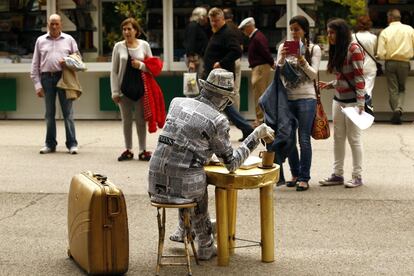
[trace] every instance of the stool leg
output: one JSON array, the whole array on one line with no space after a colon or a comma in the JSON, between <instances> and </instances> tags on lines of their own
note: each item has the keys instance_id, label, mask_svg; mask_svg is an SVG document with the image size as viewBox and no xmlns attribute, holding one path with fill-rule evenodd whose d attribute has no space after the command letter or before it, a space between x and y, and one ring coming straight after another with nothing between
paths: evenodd
<instances>
[{"instance_id":1,"label":"stool leg","mask_svg":"<svg viewBox=\"0 0 414 276\"><path fill-rule=\"evenodd\" d=\"M260 188L260 204L261 226L261 231L262 253L262 262L274 262L274 217L273 194L273 185L267 185L267 186Z\"/></svg>"},{"instance_id":2,"label":"stool leg","mask_svg":"<svg viewBox=\"0 0 414 276\"><path fill-rule=\"evenodd\" d=\"M195 246L194 241L191 230L192 230L191 217L191 215L190 214L189 226L188 239L191 245L194 257L195 260L197 265L201 264L199 262L199 261L197 253Z\"/></svg>"},{"instance_id":3,"label":"stool leg","mask_svg":"<svg viewBox=\"0 0 414 276\"><path fill-rule=\"evenodd\" d=\"M165 230L164 232L165 213L165 209L163 207L163 215L161 218L160 209L161 208L157 207L157 213L158 231L159 233L158 246L157 264L156 269L156 275L158 276L160 272L161 263L162 259L163 249L163 245L164 241L163 240L164 234Z\"/></svg>"},{"instance_id":4,"label":"stool leg","mask_svg":"<svg viewBox=\"0 0 414 276\"><path fill-rule=\"evenodd\" d=\"M187 263L188 275L192 275L190 263L190 259L189 248L188 244L189 240L188 236L191 235L190 222L189 213L187 208L185 208L183 214L184 212L184 244L186 257Z\"/></svg>"}]
</instances>

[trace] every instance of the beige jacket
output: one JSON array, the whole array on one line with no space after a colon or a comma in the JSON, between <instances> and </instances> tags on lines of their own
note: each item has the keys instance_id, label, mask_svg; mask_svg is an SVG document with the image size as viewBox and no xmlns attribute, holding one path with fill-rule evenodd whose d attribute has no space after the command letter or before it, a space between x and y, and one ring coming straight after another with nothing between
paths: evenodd
<instances>
[{"instance_id":1,"label":"beige jacket","mask_svg":"<svg viewBox=\"0 0 414 276\"><path fill-rule=\"evenodd\" d=\"M75 100L79 98L80 97L82 93L82 89L79 81L76 72L64 66L63 65L62 72L62 76L60 80L58 81L57 86L59 88L66 90L66 98L69 99Z\"/></svg>"}]
</instances>

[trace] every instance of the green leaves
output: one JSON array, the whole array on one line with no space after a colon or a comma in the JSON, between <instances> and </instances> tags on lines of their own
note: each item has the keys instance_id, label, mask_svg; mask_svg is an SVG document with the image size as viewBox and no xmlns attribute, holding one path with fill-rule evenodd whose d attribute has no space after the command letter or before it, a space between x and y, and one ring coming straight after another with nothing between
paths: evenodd
<instances>
[{"instance_id":1,"label":"green leaves","mask_svg":"<svg viewBox=\"0 0 414 276\"><path fill-rule=\"evenodd\" d=\"M356 21L358 16L367 14L367 5L365 0L330 0L341 5L349 8L350 13L347 18L348 23L352 26L356 26Z\"/></svg>"}]
</instances>

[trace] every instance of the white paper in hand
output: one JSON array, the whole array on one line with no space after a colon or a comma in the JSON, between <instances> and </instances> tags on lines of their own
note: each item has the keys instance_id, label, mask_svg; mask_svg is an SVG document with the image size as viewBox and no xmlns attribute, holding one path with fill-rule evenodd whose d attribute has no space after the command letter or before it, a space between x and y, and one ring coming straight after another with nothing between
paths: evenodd
<instances>
[{"instance_id":1,"label":"white paper in hand","mask_svg":"<svg viewBox=\"0 0 414 276\"><path fill-rule=\"evenodd\" d=\"M369 128L372 125L374 121L374 117L364 111L360 114L359 115L359 111L358 107L345 107L347 108L342 108L342 112L356 125L362 130Z\"/></svg>"}]
</instances>

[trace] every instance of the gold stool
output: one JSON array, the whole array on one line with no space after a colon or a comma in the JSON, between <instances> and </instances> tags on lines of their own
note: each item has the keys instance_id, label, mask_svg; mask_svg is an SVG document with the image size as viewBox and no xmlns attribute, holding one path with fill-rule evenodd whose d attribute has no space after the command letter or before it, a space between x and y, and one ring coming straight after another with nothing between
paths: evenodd
<instances>
[{"instance_id":1,"label":"gold stool","mask_svg":"<svg viewBox=\"0 0 414 276\"><path fill-rule=\"evenodd\" d=\"M192 275L190 264L190 260L189 243L191 244L192 249L195 260L197 265L199 265L197 254L194 244L193 238L191 234L191 224L189 211L196 206L197 203L178 204L174 204L162 203L151 202L151 206L157 207L157 217L159 233L158 250L158 254L156 271L156 275L159 275L160 270L161 266L186 266L188 271L188 275ZM166 215L165 208L182 208L184 215L184 239L185 255L163 255L163 251L165 235L165 227ZM186 258L186 262L162 262L162 258L181 258L179 257ZM162 214L160 214L160 209L162 209Z\"/></svg>"}]
</instances>

